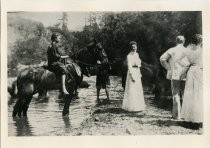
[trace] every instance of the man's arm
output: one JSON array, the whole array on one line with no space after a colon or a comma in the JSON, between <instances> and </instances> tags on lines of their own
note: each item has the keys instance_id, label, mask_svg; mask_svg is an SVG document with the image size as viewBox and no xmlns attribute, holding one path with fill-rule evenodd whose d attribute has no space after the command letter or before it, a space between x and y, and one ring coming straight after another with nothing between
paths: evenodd
<instances>
[{"instance_id":1,"label":"man's arm","mask_svg":"<svg viewBox=\"0 0 210 148\"><path fill-rule=\"evenodd\" d=\"M172 69L171 68L170 65L168 61L171 57L170 53L167 51L160 57L160 62L163 67L168 70Z\"/></svg>"},{"instance_id":2,"label":"man's arm","mask_svg":"<svg viewBox=\"0 0 210 148\"><path fill-rule=\"evenodd\" d=\"M63 56L61 56L62 59L69 58L69 56L67 55Z\"/></svg>"}]
</instances>

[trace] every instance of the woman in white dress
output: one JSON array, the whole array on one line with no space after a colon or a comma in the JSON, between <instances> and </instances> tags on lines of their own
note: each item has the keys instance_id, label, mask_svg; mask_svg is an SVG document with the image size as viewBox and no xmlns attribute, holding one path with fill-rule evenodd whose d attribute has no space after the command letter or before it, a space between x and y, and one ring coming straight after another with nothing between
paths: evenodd
<instances>
[{"instance_id":1,"label":"woman in white dress","mask_svg":"<svg viewBox=\"0 0 210 148\"><path fill-rule=\"evenodd\" d=\"M141 65L141 61L137 52L137 43L133 41L131 43L130 41L131 52L127 55L127 59L128 69L126 83L124 97L122 105L122 109L133 112L143 111L145 108L145 103L144 99L143 90L142 86L140 69Z\"/></svg>"},{"instance_id":2,"label":"woman in white dress","mask_svg":"<svg viewBox=\"0 0 210 148\"><path fill-rule=\"evenodd\" d=\"M183 101L181 112L181 117L184 121L196 123L202 123L203 121L203 72L202 53L202 36L197 34L193 36L192 40L192 44L188 45L188 50L186 51L185 56L189 60L190 64L189 70L188 70L186 78L186 82L185 87Z\"/></svg>"}]
</instances>

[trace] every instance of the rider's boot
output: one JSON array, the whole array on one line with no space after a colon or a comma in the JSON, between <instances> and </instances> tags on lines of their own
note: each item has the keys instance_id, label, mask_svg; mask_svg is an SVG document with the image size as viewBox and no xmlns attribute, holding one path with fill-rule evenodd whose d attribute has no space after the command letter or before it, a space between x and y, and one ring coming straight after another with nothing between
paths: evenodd
<instances>
[{"instance_id":1,"label":"rider's boot","mask_svg":"<svg viewBox=\"0 0 210 148\"><path fill-rule=\"evenodd\" d=\"M65 74L61 76L61 85L62 91L64 94L68 94L67 89L66 91L65 81L66 75Z\"/></svg>"}]
</instances>

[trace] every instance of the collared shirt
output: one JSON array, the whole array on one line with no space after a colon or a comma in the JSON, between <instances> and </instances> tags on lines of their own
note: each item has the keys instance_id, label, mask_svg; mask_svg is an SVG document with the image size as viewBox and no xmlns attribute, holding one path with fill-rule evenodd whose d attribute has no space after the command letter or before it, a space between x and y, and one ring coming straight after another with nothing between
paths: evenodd
<instances>
[{"instance_id":1,"label":"collared shirt","mask_svg":"<svg viewBox=\"0 0 210 148\"><path fill-rule=\"evenodd\" d=\"M140 68L141 66L141 61L139 57L139 54L136 52L130 52L127 56L128 68L128 72L132 74L133 74L133 70L137 68Z\"/></svg>"},{"instance_id":2,"label":"collared shirt","mask_svg":"<svg viewBox=\"0 0 210 148\"><path fill-rule=\"evenodd\" d=\"M163 67L165 67L167 70L167 79L174 80L184 80L184 78L181 78L181 77L183 73L186 69L186 67L188 64L187 58L182 58L184 54L185 51L186 53L187 48L186 48L181 44L180 44L176 46L172 48L171 48L164 53L160 58L160 61ZM178 61L181 60L181 58L183 62L181 63L186 63L186 66L180 65Z\"/></svg>"}]
</instances>

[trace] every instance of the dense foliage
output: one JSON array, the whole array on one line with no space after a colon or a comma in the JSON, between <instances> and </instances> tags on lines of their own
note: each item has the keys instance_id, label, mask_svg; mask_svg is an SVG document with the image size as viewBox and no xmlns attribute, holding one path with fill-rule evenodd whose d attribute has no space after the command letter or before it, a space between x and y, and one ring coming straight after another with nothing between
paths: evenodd
<instances>
[{"instance_id":1,"label":"dense foliage","mask_svg":"<svg viewBox=\"0 0 210 148\"><path fill-rule=\"evenodd\" d=\"M190 39L193 34L198 33L202 34L202 21L201 12L173 12L122 12L118 13L110 12L103 12L93 16L92 20L98 19L97 21L93 21L88 25L85 26L82 31L70 32L66 24L67 13L64 13L63 23L61 29L57 26L52 26L45 28L42 23L22 19L18 21L8 21L8 37L12 33L19 34L19 37L14 40L16 41L8 46L10 52L8 56L8 67L12 69L16 67L17 63L30 64L38 63L41 61L46 60L46 52L47 48L50 43L50 37L51 33L56 31L63 35L64 41L63 40L64 50L67 54L71 54L85 46L89 39L94 37L101 42L107 53L110 61L121 60L124 58L129 51L128 44L131 40L135 40L138 44L138 51L142 60L145 62L159 67L159 58L161 54L169 48L175 45L175 37L180 34L186 36L186 46L190 41ZM13 28L14 32L10 32Z\"/></svg>"},{"instance_id":2,"label":"dense foliage","mask_svg":"<svg viewBox=\"0 0 210 148\"><path fill-rule=\"evenodd\" d=\"M202 29L201 12L124 12L120 13L104 13L101 19L100 24L95 24L89 27L85 27L83 31L76 34L75 35L78 39L82 43L86 41L89 36L93 36L102 42L108 54L110 59L120 58L125 56L129 51L128 44L131 40L135 40L138 43L140 55L143 61L153 64L157 64L159 60L159 56L166 50L171 47L175 45L175 39L177 35L184 35L186 38L186 44L188 44L192 35L196 33L202 33Z\"/></svg>"}]
</instances>

